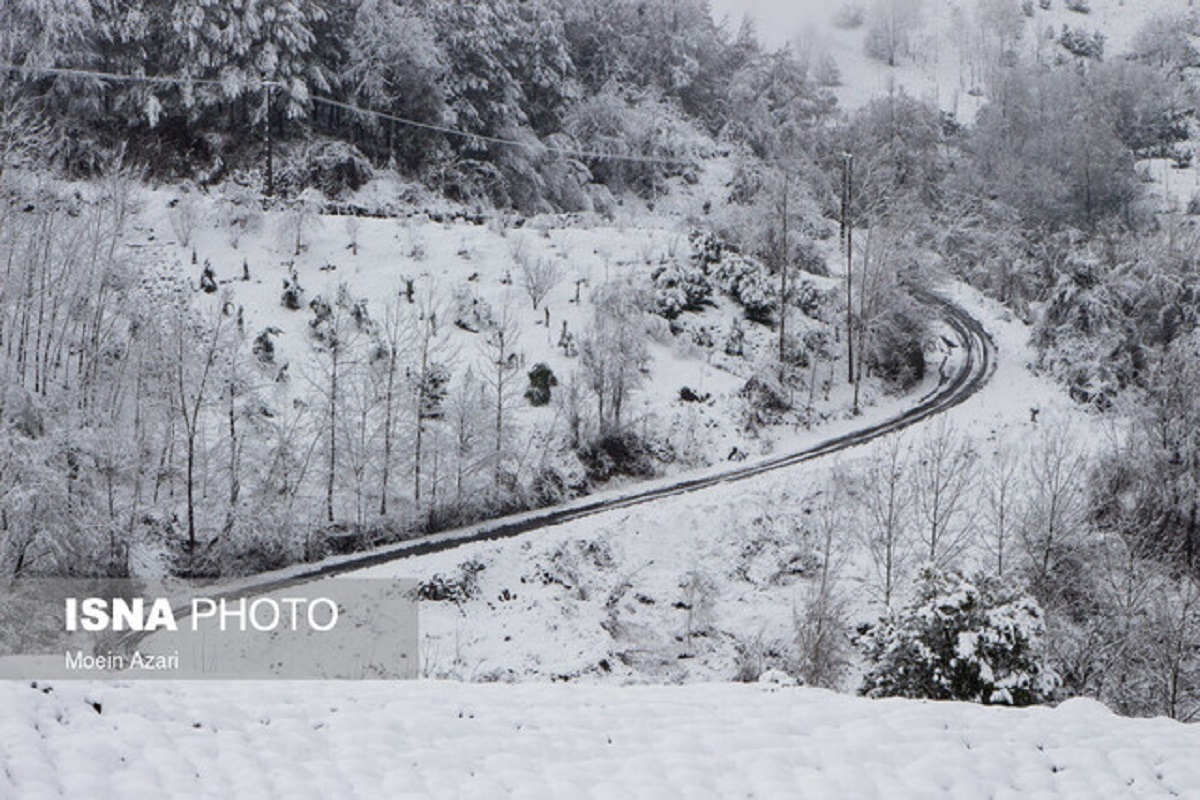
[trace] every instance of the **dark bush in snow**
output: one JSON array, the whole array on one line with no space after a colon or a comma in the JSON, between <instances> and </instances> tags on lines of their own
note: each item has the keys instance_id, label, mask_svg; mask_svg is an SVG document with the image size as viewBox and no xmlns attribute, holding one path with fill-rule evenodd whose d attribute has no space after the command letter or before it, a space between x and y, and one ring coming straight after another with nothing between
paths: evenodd
<instances>
[{"instance_id":1,"label":"dark bush in snow","mask_svg":"<svg viewBox=\"0 0 1200 800\"><path fill-rule=\"evenodd\" d=\"M892 387L901 390L906 390L924 378L926 365L924 347L926 332L924 322L914 313L900 308L890 312L879 321L869 349L865 356L872 374L879 376Z\"/></svg>"},{"instance_id":2,"label":"dark bush in snow","mask_svg":"<svg viewBox=\"0 0 1200 800\"><path fill-rule=\"evenodd\" d=\"M297 273L294 268L290 272L288 278L284 279L283 284L283 290L281 298L281 304L286 308L293 311L301 309L303 304L304 289L300 286Z\"/></svg>"},{"instance_id":3,"label":"dark bush in snow","mask_svg":"<svg viewBox=\"0 0 1200 800\"><path fill-rule=\"evenodd\" d=\"M259 332L254 339L252 347L252 351L255 357L263 364L274 364L275 354L275 347L273 337L281 331L277 328L271 326Z\"/></svg>"},{"instance_id":4,"label":"dark bush in snow","mask_svg":"<svg viewBox=\"0 0 1200 800\"><path fill-rule=\"evenodd\" d=\"M617 476L648 477L654 474L654 457L649 444L630 431L623 431L604 436L585 445L578 454L590 480L597 483L603 483Z\"/></svg>"},{"instance_id":5,"label":"dark bush in snow","mask_svg":"<svg viewBox=\"0 0 1200 800\"><path fill-rule=\"evenodd\" d=\"M456 572L450 575L435 574L428 579L419 583L416 589L416 597L421 600L437 602L447 601L461 603L476 596L478 592L478 575L486 569L483 563L474 559L460 563Z\"/></svg>"},{"instance_id":6,"label":"dark bush in snow","mask_svg":"<svg viewBox=\"0 0 1200 800\"><path fill-rule=\"evenodd\" d=\"M538 363L528 372L529 387L524 394L532 406L547 406L551 400L553 387L558 386L558 380L549 366L544 363Z\"/></svg>"}]
</instances>

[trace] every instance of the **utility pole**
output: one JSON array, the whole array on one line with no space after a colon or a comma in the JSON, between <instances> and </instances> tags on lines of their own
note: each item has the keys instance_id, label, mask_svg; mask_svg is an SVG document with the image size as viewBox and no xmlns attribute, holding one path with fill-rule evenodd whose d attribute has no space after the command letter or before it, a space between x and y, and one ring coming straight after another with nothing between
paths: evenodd
<instances>
[{"instance_id":1,"label":"utility pole","mask_svg":"<svg viewBox=\"0 0 1200 800\"><path fill-rule=\"evenodd\" d=\"M788 218L789 206L788 196L790 187L789 174L785 167L783 174L783 194L780 206L781 214L781 240L779 247L781 251L779 259L780 280L779 340L778 345L779 369L780 385L784 385L786 374L786 328L788 301L789 241L789 222Z\"/></svg>"},{"instance_id":2,"label":"utility pole","mask_svg":"<svg viewBox=\"0 0 1200 800\"><path fill-rule=\"evenodd\" d=\"M268 82L264 84L265 90L265 115L264 124L266 151L266 196L274 196L273 151L273 143L271 127L271 120L272 104L271 100L274 83Z\"/></svg>"},{"instance_id":3,"label":"utility pole","mask_svg":"<svg viewBox=\"0 0 1200 800\"><path fill-rule=\"evenodd\" d=\"M852 189L853 167L853 155L847 151L843 156L843 165L844 169L843 180L841 217L841 239L845 248L846 268L846 317L848 382L855 383L853 332L852 280L853 252L851 209L853 200Z\"/></svg>"}]
</instances>

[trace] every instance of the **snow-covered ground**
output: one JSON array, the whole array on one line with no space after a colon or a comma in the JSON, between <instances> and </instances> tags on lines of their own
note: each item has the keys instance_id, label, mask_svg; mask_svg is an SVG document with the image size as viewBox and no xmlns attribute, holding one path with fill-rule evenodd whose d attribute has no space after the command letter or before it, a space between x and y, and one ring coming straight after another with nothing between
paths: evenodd
<instances>
[{"instance_id":1,"label":"snow-covered ground","mask_svg":"<svg viewBox=\"0 0 1200 800\"><path fill-rule=\"evenodd\" d=\"M995 47L994 32L980 24L980 8L1008 9L1020 23L1021 35L1014 49L1033 58L1052 59L1062 48L1047 36L1058 36L1064 27L1103 34L1105 58L1114 59L1128 52L1136 33L1150 18L1197 13L1191 0L1087 0L1085 13L1068 9L1066 0L1051 0L1048 8L1033 0L1028 17L1019 10L1021 3L991 3L972 0L884 0L877 2L806 0L718 0L712 4L716 18L726 18L735 32L744 15L751 19L757 32L770 47L789 44L812 64L827 56L837 64L841 82L834 89L842 108L855 109L888 92L902 89L912 96L929 101L969 123L984 101L984 55ZM890 1L899 9L901 38L910 43L894 66L867 56L864 45L870 19ZM863 24L849 29L836 26L833 21L844 9L856 7L863 11ZM915 9L911 23L906 21L911 9Z\"/></svg>"},{"instance_id":2,"label":"snow-covered ground","mask_svg":"<svg viewBox=\"0 0 1200 800\"><path fill-rule=\"evenodd\" d=\"M616 510L509 540L471 544L447 552L411 558L356 573L360 577L462 580L471 572L472 600L421 603L422 671L425 676L476 681L574 680L624 683L718 681L757 676L763 669L784 664L796 635L795 616L812 592L814 551L826 523L837 526L836 553L852 621L872 622L882 610L866 554L846 518L848 502L827 522L831 469L858 477L879 445L851 449L834 462L823 459L735 484L728 484L631 508ZM972 440L985 465L1003 448L1024 449L1049 426L1067 423L1092 442L1102 442L1097 420L1079 411L1051 380L1031 374L1027 327L995 303L958 284L944 290L985 323L1000 351L997 372L982 392L946 415L946 424ZM887 410L879 407L865 417L789 437L788 447L798 447L880 420ZM928 424L902 434L907 444L917 444Z\"/></svg>"},{"instance_id":3,"label":"snow-covered ground","mask_svg":"<svg viewBox=\"0 0 1200 800\"><path fill-rule=\"evenodd\" d=\"M1073 700L1057 708L1005 709L950 703L863 700L820 690L761 685L662 687L504 686L419 681L398 683L218 683L122 685L65 683L36 688L16 683L0 683L0 797L41 798L403 798L762 798L1031 798L1200 797L1200 729L1164 720L1121 719L1091 701Z\"/></svg>"}]
</instances>

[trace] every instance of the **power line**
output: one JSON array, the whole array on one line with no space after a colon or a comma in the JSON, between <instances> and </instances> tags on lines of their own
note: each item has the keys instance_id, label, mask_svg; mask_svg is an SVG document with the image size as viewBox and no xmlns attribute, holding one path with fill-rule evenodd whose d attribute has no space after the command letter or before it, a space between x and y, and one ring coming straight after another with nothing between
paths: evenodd
<instances>
[{"instance_id":1,"label":"power line","mask_svg":"<svg viewBox=\"0 0 1200 800\"><path fill-rule=\"evenodd\" d=\"M476 133L449 126L424 122L367 108L317 95L309 95L311 102L425 131L503 146L517 147L536 154L544 152L581 160L603 160L620 162L677 166L686 166L694 163L686 159L649 156L567 148ZM31 67L0 63L0 70L29 74L82 79L102 80L159 85L194 85L226 87L221 80L196 78L188 76L150 76L61 67ZM252 88L284 88L283 84L276 81L263 80L254 83Z\"/></svg>"},{"instance_id":2,"label":"power line","mask_svg":"<svg viewBox=\"0 0 1200 800\"><path fill-rule=\"evenodd\" d=\"M220 80L195 78L188 76L150 76L114 73L73 68L49 67L34 67L6 64L0 64L0 70L35 75L46 75L58 77L77 78L163 85L196 85L225 86ZM264 80L255 86L279 86L280 84Z\"/></svg>"},{"instance_id":3,"label":"power line","mask_svg":"<svg viewBox=\"0 0 1200 800\"><path fill-rule=\"evenodd\" d=\"M324 97L314 95L309 98L314 102L398 123L404 125L468 139L483 141L500 145L519 147L535 152L543 151L580 159L591 159L684 166L693 163L689 160L581 150L541 144L536 145L523 141L474 133L451 127L421 122L361 107Z\"/></svg>"}]
</instances>

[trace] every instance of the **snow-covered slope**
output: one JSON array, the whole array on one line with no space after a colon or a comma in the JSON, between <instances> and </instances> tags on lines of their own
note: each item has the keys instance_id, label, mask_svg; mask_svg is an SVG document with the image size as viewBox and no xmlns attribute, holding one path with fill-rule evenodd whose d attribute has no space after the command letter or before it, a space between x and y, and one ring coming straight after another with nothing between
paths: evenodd
<instances>
[{"instance_id":1,"label":"snow-covered slope","mask_svg":"<svg viewBox=\"0 0 1200 800\"><path fill-rule=\"evenodd\" d=\"M515 797L671 798L676 797L843 798L1200 797L1200 729L1168 721L1119 719L1097 704L1077 699L1055 709L1014 710L949 703L862 700L818 690L759 685L612 688L553 685L515 686L414 682L393 684L229 683L115 685L66 683L40 689L17 683L0 684L0 797L156 798Z\"/></svg>"},{"instance_id":2,"label":"snow-covered slope","mask_svg":"<svg viewBox=\"0 0 1200 800\"><path fill-rule=\"evenodd\" d=\"M965 121L972 120L982 100L985 54L997 44L995 33L982 23L980 9L987 6L997 9L1006 5L988 0L882 0L878 2L803 0L718 0L712 4L717 19L727 18L735 31L744 14L750 18L764 41L775 48L789 43L812 64L827 55L836 63L842 80L835 90L843 108L854 109L889 91L902 88L910 94L934 103ZM1045 9L1039 0L1031 0L1029 16L1021 12L1022 2L1008 3L1023 29L1014 49L1033 58L1049 59L1062 49L1046 35L1059 36L1064 26L1105 36L1105 57L1111 59L1126 54L1137 31L1152 17L1197 13L1191 0L1086 0L1087 13L1068 9L1066 0L1052 0ZM899 8L916 9L910 31L906 22L903 37L909 44L893 66L867 56L864 45L872 16L889 1ZM832 23L843 8L859 7L865 22L854 28L839 28Z\"/></svg>"}]
</instances>

